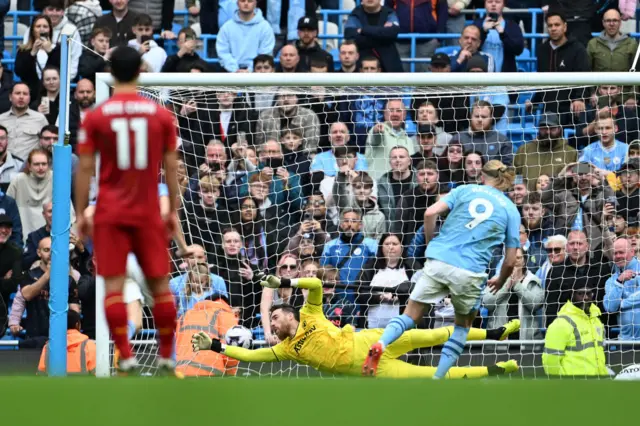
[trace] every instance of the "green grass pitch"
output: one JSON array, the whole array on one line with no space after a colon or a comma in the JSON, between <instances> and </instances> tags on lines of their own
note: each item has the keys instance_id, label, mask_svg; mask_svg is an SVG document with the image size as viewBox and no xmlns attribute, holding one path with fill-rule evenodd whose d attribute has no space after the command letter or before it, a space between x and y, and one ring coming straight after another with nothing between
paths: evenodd
<instances>
[{"instance_id":1,"label":"green grass pitch","mask_svg":"<svg viewBox=\"0 0 640 426\"><path fill-rule=\"evenodd\" d=\"M0 415L3 424L58 426L127 426L131 425L214 426L349 425L397 426L404 425L453 426L460 425L522 426L527 425L611 425L636 424L640 421L634 411L640 391L640 382L629 382L569 380L565 381L533 380L465 380L458 381L347 379L290 379L276 378L254 379L190 379L122 378L102 379L73 377L69 378L9 377L1 379L4 408Z\"/></svg>"}]
</instances>

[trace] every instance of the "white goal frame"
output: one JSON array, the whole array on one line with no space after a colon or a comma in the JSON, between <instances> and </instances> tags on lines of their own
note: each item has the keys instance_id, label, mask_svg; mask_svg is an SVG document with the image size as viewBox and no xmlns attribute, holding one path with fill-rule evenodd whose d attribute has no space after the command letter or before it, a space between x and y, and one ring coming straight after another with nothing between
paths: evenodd
<instances>
[{"instance_id":1,"label":"white goal frame","mask_svg":"<svg viewBox=\"0 0 640 426\"><path fill-rule=\"evenodd\" d=\"M360 74L355 75L342 73L305 73L284 75L277 73L266 74L250 73L142 73L138 82L139 86L182 86L186 87L198 86L225 87L232 86L309 87L313 86L354 87L364 87L389 86L397 88L404 87L411 87L500 86L526 87L539 86L597 86L605 84L621 86L640 86L640 74L633 72L584 72L582 73L398 73ZM96 377L110 377L109 339L109 332L104 311L104 285L96 283ZM96 104L100 104L109 98L109 89L114 80L109 73L96 73ZM510 345L524 342L510 341Z\"/></svg>"}]
</instances>

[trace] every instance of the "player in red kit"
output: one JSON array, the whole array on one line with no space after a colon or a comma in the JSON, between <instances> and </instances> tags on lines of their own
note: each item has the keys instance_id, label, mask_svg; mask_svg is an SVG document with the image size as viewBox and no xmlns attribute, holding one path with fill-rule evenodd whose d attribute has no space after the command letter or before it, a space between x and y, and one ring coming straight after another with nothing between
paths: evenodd
<instances>
[{"instance_id":1,"label":"player in red kit","mask_svg":"<svg viewBox=\"0 0 640 426\"><path fill-rule=\"evenodd\" d=\"M169 286L169 237L178 227L176 208L178 194L176 141L177 130L171 113L156 103L137 94L136 82L140 71L141 59L139 52L129 47L119 47L111 54L111 73L116 81L113 96L85 116L78 137L79 166L76 177L76 207L78 214L78 230L82 235L93 235L94 249L99 275L105 278L106 295L104 303L106 316L113 340L121 356L118 368L124 372L132 372L138 369L138 363L133 354L127 335L127 311L123 298L128 253L134 253L143 271L155 302L153 310L159 344L158 368L161 373L172 373L176 365L172 358L176 313L174 302ZM90 218L83 215L88 203L90 179L95 170L95 154L100 154L99 194L94 215ZM161 213L157 186L163 162L170 203L169 212Z\"/></svg>"}]
</instances>

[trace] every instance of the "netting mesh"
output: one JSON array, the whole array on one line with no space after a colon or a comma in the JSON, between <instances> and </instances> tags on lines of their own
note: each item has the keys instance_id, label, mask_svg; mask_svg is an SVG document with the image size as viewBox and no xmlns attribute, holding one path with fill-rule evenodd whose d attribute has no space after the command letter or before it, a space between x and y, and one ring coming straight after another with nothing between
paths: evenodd
<instances>
[{"instance_id":1,"label":"netting mesh","mask_svg":"<svg viewBox=\"0 0 640 426\"><path fill-rule=\"evenodd\" d=\"M277 343L266 318L271 304L284 300L300 308L307 296L299 291L263 291L255 279L258 270L287 277L313 276L320 267L338 269L335 279L325 283L324 315L338 326L350 324L357 328L383 328L404 306L426 259L422 225L425 209L457 186L480 183L482 165L495 159L515 168L516 180L508 194L521 212L520 249L515 272L498 295L484 294L475 327L495 329L512 319L520 319L522 328L505 342L470 342L458 365L490 365L513 357L522 367L517 376L543 377L542 355L546 330L585 284L595 289L594 302L600 309L608 366L615 371L636 361L635 337L640 335L640 311L636 311L636 279L615 283L622 269L636 269L639 199L638 191L639 123L634 88L612 86L590 87L529 87L516 87L266 87L145 87L140 91L175 112L179 127L180 151L184 166L180 172L181 199L180 218L187 243L201 246L211 275L185 272L194 266L177 262L171 284L182 319L201 300L215 292L225 294L238 323L254 331L254 348ZM241 364L226 374L295 377L320 374L307 367L291 363ZM419 327L432 328L453 324L454 311L448 297L430 309ZM143 331L134 339L135 349L150 375L156 350L152 334ZM404 359L420 365L437 366L440 348L425 348L408 354ZM198 369L193 375L219 375L225 368L223 359L208 359L214 370ZM496 249L487 271L490 278L500 271L504 248ZM179 366L198 361L189 348L177 347ZM210 325L209 331L223 339L226 326ZM144 328L154 328L149 309L145 309Z\"/></svg>"}]
</instances>

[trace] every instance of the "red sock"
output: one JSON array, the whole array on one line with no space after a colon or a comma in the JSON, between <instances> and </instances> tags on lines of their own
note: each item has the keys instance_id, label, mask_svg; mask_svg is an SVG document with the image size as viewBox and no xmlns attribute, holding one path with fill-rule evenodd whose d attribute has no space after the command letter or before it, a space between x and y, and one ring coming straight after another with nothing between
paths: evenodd
<instances>
[{"instance_id":1,"label":"red sock","mask_svg":"<svg viewBox=\"0 0 640 426\"><path fill-rule=\"evenodd\" d=\"M123 297L121 292L116 292L107 294L104 302L106 318L109 326L110 331L116 347L120 353L122 359L126 359L131 358L132 352L127 333L127 313L126 306L123 301Z\"/></svg>"},{"instance_id":2,"label":"red sock","mask_svg":"<svg viewBox=\"0 0 640 426\"><path fill-rule=\"evenodd\" d=\"M159 343L159 349L158 353L161 358L171 358L173 354L174 336L176 325L176 309L173 295L170 292L154 295L154 303L153 314L157 332L157 339Z\"/></svg>"}]
</instances>

